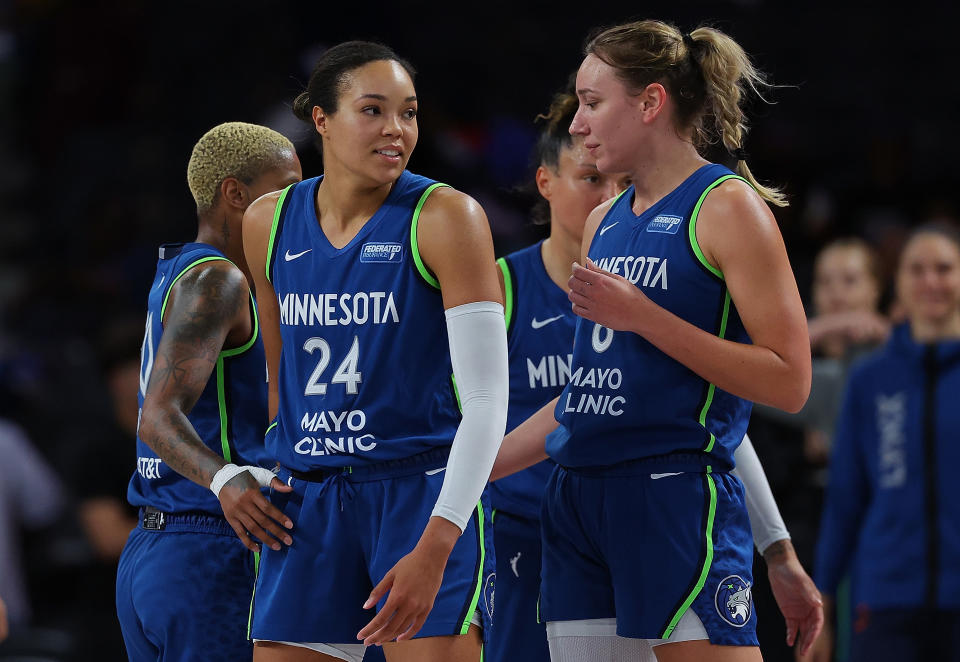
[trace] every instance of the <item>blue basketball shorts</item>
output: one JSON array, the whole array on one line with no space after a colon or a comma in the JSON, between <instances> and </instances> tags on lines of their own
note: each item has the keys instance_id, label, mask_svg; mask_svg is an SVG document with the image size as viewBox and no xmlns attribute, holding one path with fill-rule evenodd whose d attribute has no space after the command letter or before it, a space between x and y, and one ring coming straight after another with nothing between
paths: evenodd
<instances>
[{"instance_id":1,"label":"blue basketball shorts","mask_svg":"<svg viewBox=\"0 0 960 662\"><path fill-rule=\"evenodd\" d=\"M119 561L116 591L117 612L129 659L133 662L171 662L203 660L230 662L252 659L252 645L247 636L251 603L255 579L255 556L238 539L224 518L202 514L165 514L162 519L156 514L146 524L141 510L140 524L131 533Z\"/></svg>"},{"instance_id":2,"label":"blue basketball shorts","mask_svg":"<svg viewBox=\"0 0 960 662\"><path fill-rule=\"evenodd\" d=\"M753 543L741 481L727 473L712 473L693 456L664 456L597 469L555 469L549 480L541 511L543 551L541 618L546 621L616 618L618 636L653 639L668 638L687 609L694 609L713 644L757 646L756 623L751 592L752 582Z\"/></svg>"},{"instance_id":3,"label":"blue basketball shorts","mask_svg":"<svg viewBox=\"0 0 960 662\"><path fill-rule=\"evenodd\" d=\"M488 662L550 662L545 626L538 621L538 603L540 591L541 548L539 521L496 510L494 518L494 543L496 551L496 584L495 597L496 615L484 659Z\"/></svg>"},{"instance_id":4,"label":"blue basketball shorts","mask_svg":"<svg viewBox=\"0 0 960 662\"><path fill-rule=\"evenodd\" d=\"M429 519L441 488L449 448L444 448L408 458L340 471L295 475L282 467L278 477L294 488L292 493L273 493L270 500L293 521L293 544L278 551L263 548L254 600L252 638L259 640L337 644L358 642L356 635L376 614L361 607L376 584L416 545ZM485 636L489 633L492 608L483 589L488 580L492 584L495 561L488 498L484 495L449 557L435 604L416 638L465 634L478 612ZM382 609L388 594L375 606Z\"/></svg>"}]
</instances>

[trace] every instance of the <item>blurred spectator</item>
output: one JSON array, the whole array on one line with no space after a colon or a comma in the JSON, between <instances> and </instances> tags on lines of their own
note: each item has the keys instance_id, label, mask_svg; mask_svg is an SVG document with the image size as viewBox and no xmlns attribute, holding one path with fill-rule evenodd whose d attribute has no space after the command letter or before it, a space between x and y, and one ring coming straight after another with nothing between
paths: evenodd
<instances>
[{"instance_id":1,"label":"blurred spectator","mask_svg":"<svg viewBox=\"0 0 960 662\"><path fill-rule=\"evenodd\" d=\"M878 311L883 284L878 258L874 250L864 240L850 238L837 240L829 244L818 254L814 268L813 299L815 316L808 321L812 352L814 356L811 396L804 408L791 422L804 425L804 455L811 464L821 465L827 462L830 443L849 366L852 361L884 340L889 333L890 324Z\"/></svg>"},{"instance_id":2,"label":"blurred spectator","mask_svg":"<svg viewBox=\"0 0 960 662\"><path fill-rule=\"evenodd\" d=\"M6 602L6 616L12 628L28 625L31 613L23 567L21 529L39 529L52 524L61 511L63 500L61 484L52 470L34 448L20 428L9 422L0 420L0 486L0 594Z\"/></svg>"},{"instance_id":3,"label":"blurred spectator","mask_svg":"<svg viewBox=\"0 0 960 662\"><path fill-rule=\"evenodd\" d=\"M876 254L865 241L853 237L833 241L820 251L814 263L813 296L814 315L808 322L813 359L811 392L805 407L797 415L756 404L749 433L763 462L801 562L808 568L812 567L813 548L818 527L824 480L823 473L849 367L855 359L874 348L889 332L889 323L876 311L883 288ZM759 630L766 660L791 660L791 653L778 642L779 636L763 641L769 626L760 626ZM759 623L779 623L773 610L765 620L766 608L773 601L759 599ZM763 594L767 590L764 578L760 577L758 590Z\"/></svg>"},{"instance_id":4,"label":"blurred spectator","mask_svg":"<svg viewBox=\"0 0 960 662\"><path fill-rule=\"evenodd\" d=\"M100 434L78 447L72 459L71 490L77 501L77 511L82 528L97 557L112 566L113 572L130 531L136 526L136 512L126 501L127 484L135 467L135 458L131 448L137 432L138 412L137 394L140 374L140 346L144 331L143 321L139 319L122 319L110 322L100 334L98 353L101 367L110 397L112 419ZM98 480L89 480L91 475L96 475Z\"/></svg>"},{"instance_id":5,"label":"blurred spectator","mask_svg":"<svg viewBox=\"0 0 960 662\"><path fill-rule=\"evenodd\" d=\"M930 225L915 232L904 248L896 280L898 299L908 318L896 327L888 343L857 366L851 374L835 437L829 484L817 552L816 579L829 607L843 575L850 571L857 616L851 647L851 661L882 660L960 660L960 524L960 504L953 493L954 468L960 461L960 446L956 442L956 431L960 426L960 407L956 406L960 385L960 238L951 230ZM814 660L825 662L832 656L829 627L816 645Z\"/></svg>"}]
</instances>

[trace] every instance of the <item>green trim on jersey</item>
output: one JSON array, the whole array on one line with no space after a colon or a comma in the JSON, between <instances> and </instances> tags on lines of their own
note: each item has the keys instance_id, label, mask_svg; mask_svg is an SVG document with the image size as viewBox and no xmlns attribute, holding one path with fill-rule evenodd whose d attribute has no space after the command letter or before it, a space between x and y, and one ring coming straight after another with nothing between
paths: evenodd
<instances>
[{"instance_id":1,"label":"green trim on jersey","mask_svg":"<svg viewBox=\"0 0 960 662\"><path fill-rule=\"evenodd\" d=\"M256 581L259 575L260 553L254 551L253 555L254 559L254 583L250 603L248 615L247 634L247 639L250 640L252 625L252 619L256 589Z\"/></svg>"},{"instance_id":2,"label":"green trim on jersey","mask_svg":"<svg viewBox=\"0 0 960 662\"><path fill-rule=\"evenodd\" d=\"M287 195L296 184L291 184L282 191L276 203L270 234L268 239L267 250L265 265L265 274L267 281L272 283L270 268L272 261L276 235L283 207Z\"/></svg>"},{"instance_id":3,"label":"green trim on jersey","mask_svg":"<svg viewBox=\"0 0 960 662\"><path fill-rule=\"evenodd\" d=\"M724 339L730 310L731 298L728 290L724 287L724 300L720 328L718 334L718 338ZM706 418L713 399L716 388L715 383L709 383L707 397L699 416L699 422L706 430ZM703 451L708 453L712 451L716 440L714 435L708 431L709 435L709 440Z\"/></svg>"},{"instance_id":4,"label":"green trim on jersey","mask_svg":"<svg viewBox=\"0 0 960 662\"><path fill-rule=\"evenodd\" d=\"M250 292L253 326L251 337L241 346L234 348L222 350L218 356L215 367L215 374L220 424L220 437L222 454L227 463L231 462L232 455L230 448L228 430L228 414L226 408L225 377L225 368L224 359L239 355L249 350L254 344L259 334L259 323L255 299L252 292ZM209 256L195 261L184 268L171 282L164 297L161 309L161 324L163 324L163 319L170 294L176 282L191 269L201 264L214 261L224 261L234 265L229 259L219 256Z\"/></svg>"},{"instance_id":5,"label":"green trim on jersey","mask_svg":"<svg viewBox=\"0 0 960 662\"><path fill-rule=\"evenodd\" d=\"M275 419L275 421L271 423L265 431L265 435L269 433L271 429L277 426L277 422Z\"/></svg>"},{"instance_id":6,"label":"green trim on jersey","mask_svg":"<svg viewBox=\"0 0 960 662\"><path fill-rule=\"evenodd\" d=\"M504 258L498 258L497 263L503 275L504 283L504 293L505 297L504 304L505 323L508 334L510 330L514 309L514 302L513 279L509 265Z\"/></svg>"},{"instance_id":7,"label":"green trim on jersey","mask_svg":"<svg viewBox=\"0 0 960 662\"><path fill-rule=\"evenodd\" d=\"M225 385L225 375L224 356L222 353L218 358L216 364L216 380L220 426L220 434L221 448L224 459L228 463L232 462L228 432L228 414L226 408Z\"/></svg>"},{"instance_id":8,"label":"green trim on jersey","mask_svg":"<svg viewBox=\"0 0 960 662\"><path fill-rule=\"evenodd\" d=\"M259 333L259 323L256 303L252 291L250 294L253 324L251 338L244 344L236 348L222 350L220 356L229 358L244 353L254 345Z\"/></svg>"},{"instance_id":9,"label":"green trim on jersey","mask_svg":"<svg viewBox=\"0 0 960 662\"><path fill-rule=\"evenodd\" d=\"M168 300L173 287L182 276L188 271L200 264L212 261L224 261L233 264L230 260L225 257L215 256L209 256L195 261L182 269L179 273L170 283L165 294L161 308L161 325L163 325L163 321Z\"/></svg>"},{"instance_id":10,"label":"green trim on jersey","mask_svg":"<svg viewBox=\"0 0 960 662\"><path fill-rule=\"evenodd\" d=\"M485 558L484 527L484 511L482 501L477 504L477 513L478 515L477 526L480 556L477 580L475 590L464 621L461 626L459 634L464 636L468 633L472 618L476 610L483 587L483 575Z\"/></svg>"},{"instance_id":11,"label":"green trim on jersey","mask_svg":"<svg viewBox=\"0 0 960 662\"><path fill-rule=\"evenodd\" d=\"M459 394L455 376L454 374L451 374L451 381L458 409L461 415L463 413L461 400Z\"/></svg>"},{"instance_id":12,"label":"green trim on jersey","mask_svg":"<svg viewBox=\"0 0 960 662\"><path fill-rule=\"evenodd\" d=\"M422 278L431 286L440 290L440 283L424 264L420 254L418 243L417 232L420 214L428 196L436 189L442 187L449 187L449 185L438 182L428 186L421 196L414 210L411 223L410 238L411 252L417 269Z\"/></svg>"},{"instance_id":13,"label":"green trim on jersey","mask_svg":"<svg viewBox=\"0 0 960 662\"><path fill-rule=\"evenodd\" d=\"M699 245L696 235L696 225L700 209L709 192L721 184L731 179L737 179L745 182L749 184L742 176L730 174L720 177L711 184L703 191L694 208L688 226L688 234L691 247L702 266L719 279L724 279L723 273L718 269L709 263L705 257Z\"/></svg>"},{"instance_id":14,"label":"green trim on jersey","mask_svg":"<svg viewBox=\"0 0 960 662\"><path fill-rule=\"evenodd\" d=\"M708 465L706 474L704 477L707 483L709 492L709 503L705 534L706 548L704 562L696 584L672 618L664 632L659 636L662 640L670 637L682 617L702 590L708 576L712 563L714 551L713 546L713 527L715 518L717 501L717 492L713 477L710 475L712 470Z\"/></svg>"}]
</instances>

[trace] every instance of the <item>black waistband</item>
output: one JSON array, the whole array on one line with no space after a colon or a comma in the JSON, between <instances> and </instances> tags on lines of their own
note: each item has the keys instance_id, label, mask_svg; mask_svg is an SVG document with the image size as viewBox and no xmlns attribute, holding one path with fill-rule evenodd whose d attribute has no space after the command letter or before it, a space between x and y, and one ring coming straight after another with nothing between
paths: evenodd
<instances>
[{"instance_id":1,"label":"black waistband","mask_svg":"<svg viewBox=\"0 0 960 662\"><path fill-rule=\"evenodd\" d=\"M151 506L139 508L139 527L148 531L189 531L235 535L232 528L224 517L203 511L188 511L168 513Z\"/></svg>"}]
</instances>

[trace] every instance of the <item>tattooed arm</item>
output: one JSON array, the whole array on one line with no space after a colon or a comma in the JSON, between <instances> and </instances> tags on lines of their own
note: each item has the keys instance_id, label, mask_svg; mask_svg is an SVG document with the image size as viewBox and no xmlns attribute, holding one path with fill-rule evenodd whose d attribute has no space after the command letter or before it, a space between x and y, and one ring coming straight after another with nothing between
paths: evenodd
<instances>
[{"instance_id":1,"label":"tattooed arm","mask_svg":"<svg viewBox=\"0 0 960 662\"><path fill-rule=\"evenodd\" d=\"M209 487L214 475L226 464L225 460L208 448L199 437L188 417L210 378L219 355L224 348L239 346L249 340L252 330L250 295L246 279L238 268L226 261L213 261L196 266L181 277L171 290L163 322L164 326L144 400L139 431L140 438L171 468L197 484ZM280 545L275 538L289 544L293 541L275 522L282 522L288 529L293 524L260 493L258 482L246 471L231 479L221 490L219 496L226 518L245 545L256 552L259 548L250 535L278 550ZM281 481L274 479L274 488L290 491Z\"/></svg>"}]
</instances>

